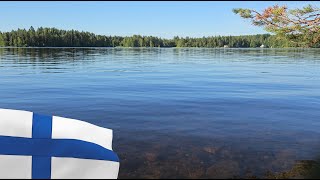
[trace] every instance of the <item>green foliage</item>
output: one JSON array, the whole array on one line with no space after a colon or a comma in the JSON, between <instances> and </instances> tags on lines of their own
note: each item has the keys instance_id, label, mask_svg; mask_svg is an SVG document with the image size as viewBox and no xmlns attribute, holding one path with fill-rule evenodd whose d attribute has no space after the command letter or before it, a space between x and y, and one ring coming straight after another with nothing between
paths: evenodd
<instances>
[{"instance_id":1,"label":"green foliage","mask_svg":"<svg viewBox=\"0 0 320 180\"><path fill-rule=\"evenodd\" d=\"M306 6L301 9L298 8L296 9L289 10L289 14L290 13L293 15L298 16L302 16L306 14L311 13L317 10L317 8L312 6L313 5L308 5Z\"/></svg>"},{"instance_id":2,"label":"green foliage","mask_svg":"<svg viewBox=\"0 0 320 180\"><path fill-rule=\"evenodd\" d=\"M210 48L223 47L226 45L231 48L253 48L260 47L262 44L266 47L292 47L296 46L285 40L280 40L268 34L256 35L230 36L216 36L196 38L186 37L180 37L176 36L172 39L166 39L150 36L133 35L129 37L111 36L96 35L89 32L82 32L74 30L61 30L54 28L45 28L41 27L35 30L32 26L29 30L21 29L0 33L0 46L27 47L120 47L118 46L125 47L203 47Z\"/></svg>"},{"instance_id":3,"label":"green foliage","mask_svg":"<svg viewBox=\"0 0 320 180\"><path fill-rule=\"evenodd\" d=\"M4 41L2 33L0 31L0 47L6 46L5 45L5 41Z\"/></svg>"},{"instance_id":4,"label":"green foliage","mask_svg":"<svg viewBox=\"0 0 320 180\"><path fill-rule=\"evenodd\" d=\"M290 10L285 6L281 6L276 5L267 8L261 12L257 12L256 10L244 9L241 8L233 9L234 13L239 15L243 18L247 19L251 19L253 25L258 26L262 26L268 31L282 37L295 44L294 46L307 47L319 47L320 37L320 9L316 7L310 5L300 8Z\"/></svg>"},{"instance_id":5,"label":"green foliage","mask_svg":"<svg viewBox=\"0 0 320 180\"><path fill-rule=\"evenodd\" d=\"M241 17L246 18L253 18L253 16L251 10L249 9L236 8L232 10L235 14L239 14Z\"/></svg>"}]
</instances>

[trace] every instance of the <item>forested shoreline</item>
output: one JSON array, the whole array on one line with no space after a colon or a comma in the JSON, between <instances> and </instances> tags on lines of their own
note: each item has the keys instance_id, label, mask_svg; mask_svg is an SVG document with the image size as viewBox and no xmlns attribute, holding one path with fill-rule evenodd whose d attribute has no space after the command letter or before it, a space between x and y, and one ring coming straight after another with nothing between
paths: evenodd
<instances>
[{"instance_id":1,"label":"forested shoreline","mask_svg":"<svg viewBox=\"0 0 320 180\"><path fill-rule=\"evenodd\" d=\"M9 32L0 32L0 46L3 47L199 47L214 48L227 46L231 48L255 48L264 45L264 47L280 48L285 47L297 47L288 41L280 39L276 36L267 34L232 36L212 36L199 38L181 37L176 36L172 39L168 39L151 36L146 36L136 35L124 37L118 36L97 35L93 33L74 30L62 30L55 28L45 28L41 27L37 29L30 27L28 30L24 29L13 30Z\"/></svg>"}]
</instances>

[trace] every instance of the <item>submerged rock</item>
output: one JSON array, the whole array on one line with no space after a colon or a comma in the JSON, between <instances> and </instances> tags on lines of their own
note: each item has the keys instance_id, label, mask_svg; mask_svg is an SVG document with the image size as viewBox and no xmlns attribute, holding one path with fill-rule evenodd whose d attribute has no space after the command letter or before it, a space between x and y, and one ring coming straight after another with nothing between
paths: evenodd
<instances>
[{"instance_id":1,"label":"submerged rock","mask_svg":"<svg viewBox=\"0 0 320 180\"><path fill-rule=\"evenodd\" d=\"M299 162L298 160L291 170L285 172L277 173L267 172L266 177L264 178L271 179L308 179L310 178L315 179L319 179L320 177L320 163L316 161L310 160L300 160Z\"/></svg>"},{"instance_id":2,"label":"submerged rock","mask_svg":"<svg viewBox=\"0 0 320 180\"><path fill-rule=\"evenodd\" d=\"M157 157L156 153L149 152L145 154L145 156L148 162L149 161L154 161L158 158Z\"/></svg>"},{"instance_id":3,"label":"submerged rock","mask_svg":"<svg viewBox=\"0 0 320 180\"><path fill-rule=\"evenodd\" d=\"M212 147L205 147L202 149L206 152L211 154L215 154L217 152L218 148Z\"/></svg>"},{"instance_id":4,"label":"submerged rock","mask_svg":"<svg viewBox=\"0 0 320 180\"><path fill-rule=\"evenodd\" d=\"M236 161L228 160L224 160L218 162L207 169L207 173L206 174L208 178L223 178L221 179L229 178L233 178L239 176L240 170L239 165Z\"/></svg>"}]
</instances>

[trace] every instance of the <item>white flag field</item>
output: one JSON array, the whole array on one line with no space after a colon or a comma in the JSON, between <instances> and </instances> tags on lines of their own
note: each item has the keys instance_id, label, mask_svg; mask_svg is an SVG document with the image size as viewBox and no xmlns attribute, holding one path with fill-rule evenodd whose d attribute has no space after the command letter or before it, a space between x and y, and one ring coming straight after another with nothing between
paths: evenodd
<instances>
[{"instance_id":1,"label":"white flag field","mask_svg":"<svg viewBox=\"0 0 320 180\"><path fill-rule=\"evenodd\" d=\"M0 178L29 179L117 179L120 165L118 156L112 149L113 130L100 127L83 121L55 116L50 116L42 115L27 111L0 109Z\"/></svg>"}]
</instances>

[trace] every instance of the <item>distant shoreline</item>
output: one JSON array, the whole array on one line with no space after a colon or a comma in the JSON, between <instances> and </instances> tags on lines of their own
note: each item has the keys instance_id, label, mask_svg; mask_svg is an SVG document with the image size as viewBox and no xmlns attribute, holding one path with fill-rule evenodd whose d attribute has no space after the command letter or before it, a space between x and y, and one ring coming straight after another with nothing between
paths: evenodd
<instances>
[{"instance_id":1,"label":"distant shoreline","mask_svg":"<svg viewBox=\"0 0 320 180\"><path fill-rule=\"evenodd\" d=\"M320 49L320 48L315 48L297 47L289 47L273 48L265 47L267 48L253 47L233 47L229 48L219 47L14 47L11 46L7 47L0 47L0 49Z\"/></svg>"},{"instance_id":2,"label":"distant shoreline","mask_svg":"<svg viewBox=\"0 0 320 180\"><path fill-rule=\"evenodd\" d=\"M56 47L62 48L65 47L121 47L157 47L171 48L173 47L182 48L186 47L191 48L263 48L271 48L298 47L297 45L293 44L287 40L270 34L243 35L233 36L223 36L183 37L175 36L169 39L160 37L140 35L124 36L98 35L93 33L75 30L63 30L55 28L45 28L41 27L37 29L31 27L28 29L23 29L13 30L9 32L0 32L0 47Z\"/></svg>"}]
</instances>

